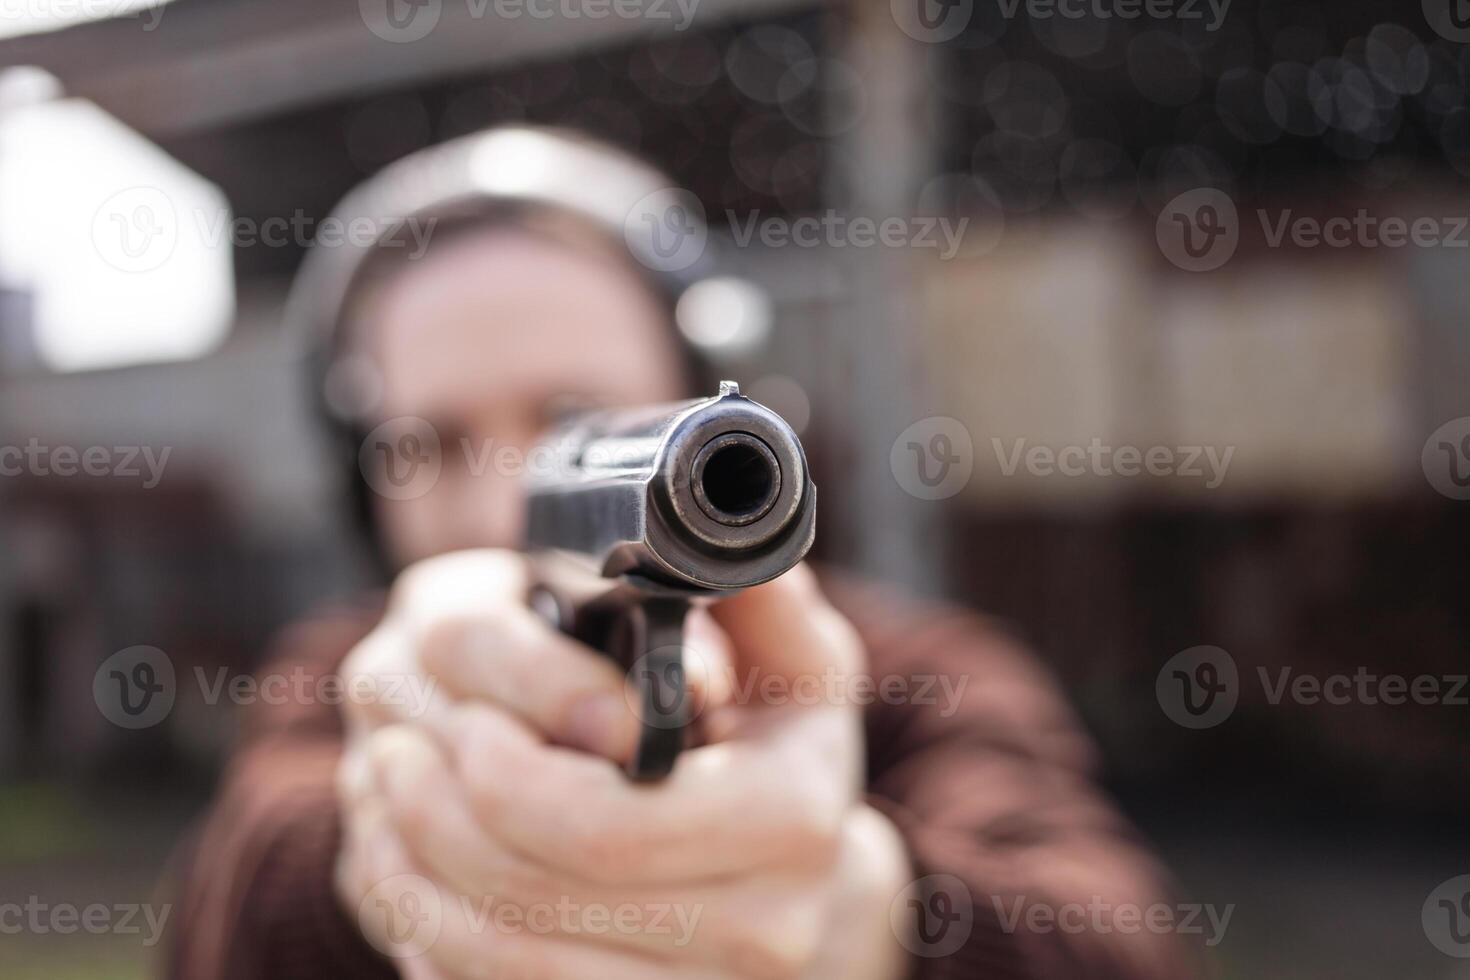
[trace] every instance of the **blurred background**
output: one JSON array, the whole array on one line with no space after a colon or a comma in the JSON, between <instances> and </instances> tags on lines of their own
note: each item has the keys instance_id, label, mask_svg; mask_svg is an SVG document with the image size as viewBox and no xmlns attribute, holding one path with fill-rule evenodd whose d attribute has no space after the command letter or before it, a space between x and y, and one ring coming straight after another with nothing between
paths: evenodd
<instances>
[{"instance_id":1,"label":"blurred background","mask_svg":"<svg viewBox=\"0 0 1470 980\"><path fill-rule=\"evenodd\" d=\"M460 0L81 2L18 0L0 10L0 275L0 903L165 903L158 883L170 850L207 800L232 736L233 712L184 682L166 720L132 731L99 712L92 681L104 659L137 644L163 649L181 674L248 674L284 623L360 585L282 302L305 245L346 190L405 153L500 121L575 125L647 157L697 194L731 268L769 288L770 324L733 344L725 373L801 428L820 474L822 559L992 613L1023 635L1060 676L1103 749L1108 787L1170 861L1187 896L1235 911L1214 956L1222 977L1470 978L1470 945L1437 934L1430 893L1470 867L1465 831L1470 573L1470 11L1442 3L972 0L683 0L509 4ZM144 977L159 952L142 934L5 934L0 975L24 978ZM1184 724L1167 686L1171 657L1216 646L1237 672L1227 716ZM1342 703L1275 692L1281 677L1435 678L1437 696L1389 705L1371 680ZM904 219L902 243L872 245L857 220ZM813 243L779 238L800 217L824 222Z\"/></svg>"}]
</instances>

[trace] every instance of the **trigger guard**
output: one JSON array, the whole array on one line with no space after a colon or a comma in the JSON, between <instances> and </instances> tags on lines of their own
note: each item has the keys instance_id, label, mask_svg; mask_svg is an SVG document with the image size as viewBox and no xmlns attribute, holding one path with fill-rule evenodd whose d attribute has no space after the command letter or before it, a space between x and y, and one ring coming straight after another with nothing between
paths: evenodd
<instances>
[{"instance_id":1,"label":"trigger guard","mask_svg":"<svg viewBox=\"0 0 1470 980\"><path fill-rule=\"evenodd\" d=\"M670 773L685 743L685 734L689 719L687 679L683 657L683 626L688 607L687 601L673 599L655 599L636 606L630 613L635 675L641 728L637 749L625 770L631 778L641 781L659 780Z\"/></svg>"}]
</instances>

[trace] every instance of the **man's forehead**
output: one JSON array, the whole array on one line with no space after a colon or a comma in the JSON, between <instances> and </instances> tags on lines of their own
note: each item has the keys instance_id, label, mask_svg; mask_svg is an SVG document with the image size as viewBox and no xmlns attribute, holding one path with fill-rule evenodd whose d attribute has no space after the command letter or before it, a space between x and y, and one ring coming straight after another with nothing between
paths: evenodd
<instances>
[{"instance_id":1,"label":"man's forehead","mask_svg":"<svg viewBox=\"0 0 1470 980\"><path fill-rule=\"evenodd\" d=\"M366 317L369 353L380 362L388 407L455 406L484 401L492 388L498 397L519 397L561 389L618 396L623 388L654 386L669 395L679 372L665 313L647 288L626 270L548 243L516 250L486 245L473 253L460 252L409 270L382 288Z\"/></svg>"}]
</instances>

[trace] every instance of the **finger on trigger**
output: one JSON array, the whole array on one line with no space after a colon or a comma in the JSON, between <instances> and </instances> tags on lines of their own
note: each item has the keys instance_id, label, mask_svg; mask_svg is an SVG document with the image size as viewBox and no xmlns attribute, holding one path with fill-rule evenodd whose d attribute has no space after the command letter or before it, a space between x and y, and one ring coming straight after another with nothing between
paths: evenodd
<instances>
[{"instance_id":1,"label":"finger on trigger","mask_svg":"<svg viewBox=\"0 0 1470 980\"><path fill-rule=\"evenodd\" d=\"M555 630L522 606L475 615L446 618L422 637L419 654L425 670L456 699L486 701L524 721L550 741L588 751L619 762L628 760L637 744L638 722L626 693L624 671L611 660Z\"/></svg>"}]
</instances>

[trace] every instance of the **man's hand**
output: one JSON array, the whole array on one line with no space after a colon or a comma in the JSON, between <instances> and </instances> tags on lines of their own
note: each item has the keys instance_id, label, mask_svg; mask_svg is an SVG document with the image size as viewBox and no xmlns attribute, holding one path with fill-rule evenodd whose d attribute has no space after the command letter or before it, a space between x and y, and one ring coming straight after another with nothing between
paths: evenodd
<instances>
[{"instance_id":1,"label":"man's hand","mask_svg":"<svg viewBox=\"0 0 1470 980\"><path fill-rule=\"evenodd\" d=\"M683 754L670 777L653 785L629 781L618 765L631 755L639 730L618 666L542 623L525 608L526 575L518 555L483 551L444 556L416 565L399 579L383 622L354 651L342 669L352 690L374 689L378 697L352 699L339 781L346 833L339 863L339 892L370 940L412 978L509 977L561 978L824 977L886 980L904 975L907 963L889 924L889 907L911 876L902 841L888 820L862 803L861 719L851 700L761 695L801 690L838 691L864 668L862 649L851 626L827 604L806 567L730 599L690 623L690 681L708 742ZM410 682L434 684L434 697L411 710L390 692Z\"/></svg>"}]
</instances>

